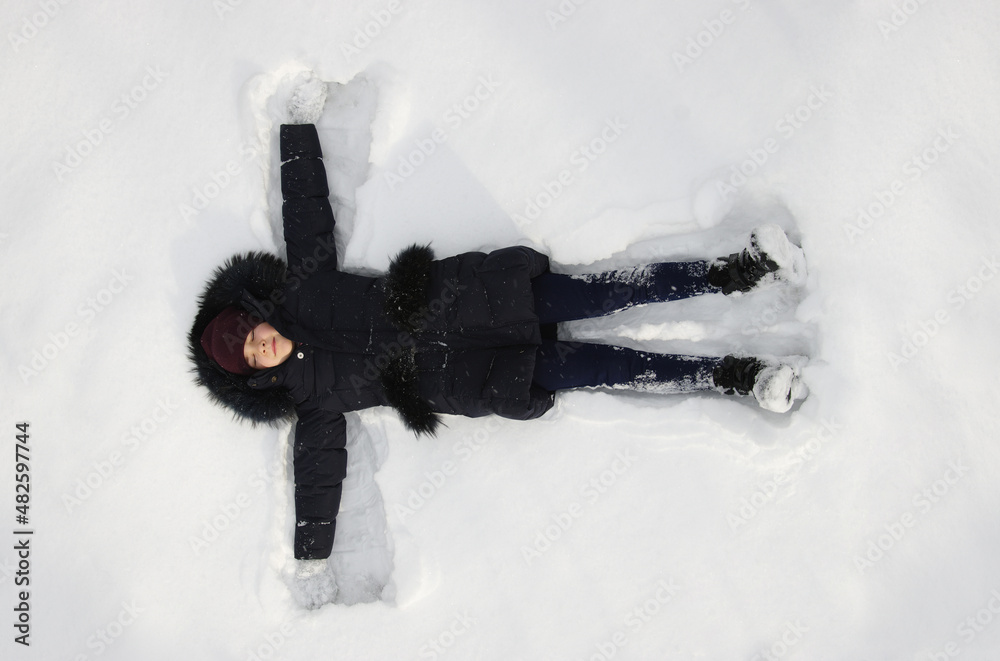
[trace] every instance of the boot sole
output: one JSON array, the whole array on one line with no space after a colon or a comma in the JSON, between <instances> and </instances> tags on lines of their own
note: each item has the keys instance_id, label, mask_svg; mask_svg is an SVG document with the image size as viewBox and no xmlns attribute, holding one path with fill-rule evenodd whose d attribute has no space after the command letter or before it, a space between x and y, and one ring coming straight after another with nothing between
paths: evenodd
<instances>
[{"instance_id":1,"label":"boot sole","mask_svg":"<svg viewBox=\"0 0 1000 661\"><path fill-rule=\"evenodd\" d=\"M804 398L807 393L805 386L794 369L789 365L783 364L765 366L757 376L753 390L753 394L760 407L766 410L781 413L787 412L793 405L795 400Z\"/></svg>"}]
</instances>

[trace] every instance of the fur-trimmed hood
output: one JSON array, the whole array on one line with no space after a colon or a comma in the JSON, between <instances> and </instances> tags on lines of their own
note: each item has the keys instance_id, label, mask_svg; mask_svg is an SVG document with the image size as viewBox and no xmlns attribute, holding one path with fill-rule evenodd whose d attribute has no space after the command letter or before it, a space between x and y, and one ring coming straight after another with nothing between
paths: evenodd
<instances>
[{"instance_id":1,"label":"fur-trimmed hood","mask_svg":"<svg viewBox=\"0 0 1000 661\"><path fill-rule=\"evenodd\" d=\"M208 357L201 345L201 337L209 323L225 308L232 306L240 307L245 289L258 299L268 299L275 290L283 286L286 276L286 263L273 254L258 251L234 255L215 271L199 298L197 314L189 334L189 355L194 364L195 381L208 389L212 401L233 411L235 417L244 419L255 425L262 423L278 425L295 419L295 408L290 393L284 389L256 390L248 386L248 377L227 372Z\"/></svg>"},{"instance_id":2,"label":"fur-trimmed hood","mask_svg":"<svg viewBox=\"0 0 1000 661\"><path fill-rule=\"evenodd\" d=\"M207 325L226 307L246 305L245 291L258 301L277 300L276 290L284 288L287 271L285 262L271 253L249 252L231 257L213 274L199 300L199 309L189 335L189 350L198 384L208 388L212 400L255 425L262 423L277 425L296 419L295 404L290 391L284 388L253 388L254 378L227 372L209 358L201 346L200 339ZM434 256L429 246L414 245L401 251L392 262L384 279L385 311L398 329L414 330L416 321L425 313L428 270ZM419 394L417 369L412 351L405 351L391 357L379 372L379 379L389 404L398 411L405 425L418 434L434 435L441 418Z\"/></svg>"}]
</instances>

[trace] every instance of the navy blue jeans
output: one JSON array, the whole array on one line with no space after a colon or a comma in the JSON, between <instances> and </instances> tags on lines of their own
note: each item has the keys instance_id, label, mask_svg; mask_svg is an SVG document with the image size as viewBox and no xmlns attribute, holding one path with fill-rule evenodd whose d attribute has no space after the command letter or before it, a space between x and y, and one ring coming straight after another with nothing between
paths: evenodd
<instances>
[{"instance_id":1,"label":"navy blue jeans","mask_svg":"<svg viewBox=\"0 0 1000 661\"><path fill-rule=\"evenodd\" d=\"M721 290L707 282L709 262L703 261L688 262L660 263L596 274L570 275L547 272L532 280L536 311L543 326L543 344L538 348L533 382L548 391L582 387L613 387L666 392L691 392L712 387L712 371L721 359L713 358L655 354L615 346L556 340L555 323L603 316L638 305L676 300Z\"/></svg>"}]
</instances>

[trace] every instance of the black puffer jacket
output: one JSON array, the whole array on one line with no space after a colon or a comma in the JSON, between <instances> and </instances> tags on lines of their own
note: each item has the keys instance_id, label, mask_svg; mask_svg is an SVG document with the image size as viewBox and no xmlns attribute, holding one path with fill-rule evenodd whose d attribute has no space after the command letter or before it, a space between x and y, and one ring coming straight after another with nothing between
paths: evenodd
<instances>
[{"instance_id":1,"label":"black puffer jacket","mask_svg":"<svg viewBox=\"0 0 1000 661\"><path fill-rule=\"evenodd\" d=\"M492 414L518 419L536 418L552 406L554 394L531 385L536 349L541 339L529 280L548 269L548 258L530 248L514 247L488 253L472 252L436 261L429 247L413 246L398 254L384 277L368 277L337 270L333 215L318 136L312 125L281 126L281 178L287 263L263 252L235 256L216 272L203 293L188 342L200 384L208 388L214 400L254 423L296 420L294 451L296 518L295 558L326 558L331 551L346 464L346 425L343 412L391 404L415 433L434 434L441 412L475 417ZM207 358L200 346L201 333L218 312L230 305L241 305L299 344L285 363L247 378L225 372Z\"/></svg>"}]
</instances>

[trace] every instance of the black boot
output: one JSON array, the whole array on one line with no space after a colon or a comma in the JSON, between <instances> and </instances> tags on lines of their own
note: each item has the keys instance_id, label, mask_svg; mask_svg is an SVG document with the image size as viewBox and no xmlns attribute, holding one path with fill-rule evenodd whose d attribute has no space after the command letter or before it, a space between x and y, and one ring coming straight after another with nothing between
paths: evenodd
<instances>
[{"instance_id":1,"label":"black boot","mask_svg":"<svg viewBox=\"0 0 1000 661\"><path fill-rule=\"evenodd\" d=\"M721 288L723 293L727 295L737 292L748 292L756 286L769 274L774 273L774 280L783 280L801 285L805 279L805 267L801 249L790 243L781 228L773 224L756 227L751 233L748 245L742 251L718 259L710 265L707 278L710 284Z\"/></svg>"},{"instance_id":2,"label":"black boot","mask_svg":"<svg viewBox=\"0 0 1000 661\"><path fill-rule=\"evenodd\" d=\"M795 400L806 398L808 390L799 378L798 370L786 363L752 357L738 358L729 354L713 369L713 380L715 387L728 395L736 394L753 396L761 408L776 412L786 412L791 408Z\"/></svg>"},{"instance_id":3,"label":"black boot","mask_svg":"<svg viewBox=\"0 0 1000 661\"><path fill-rule=\"evenodd\" d=\"M714 385L726 394L734 394L747 395L752 392L757 375L764 366L762 362L753 357L739 358L728 354L723 360L713 371L713 377Z\"/></svg>"}]
</instances>

